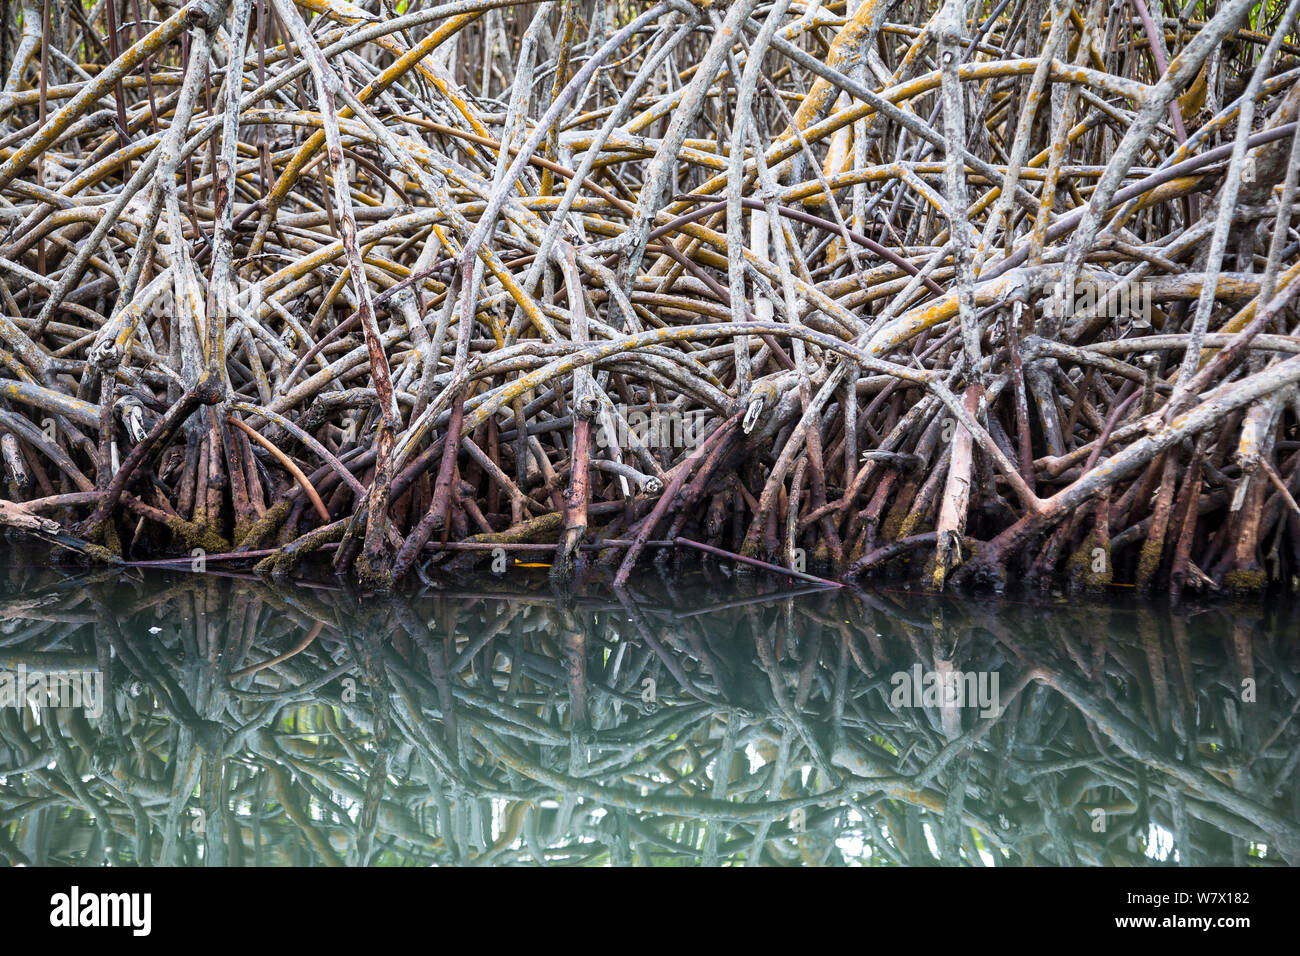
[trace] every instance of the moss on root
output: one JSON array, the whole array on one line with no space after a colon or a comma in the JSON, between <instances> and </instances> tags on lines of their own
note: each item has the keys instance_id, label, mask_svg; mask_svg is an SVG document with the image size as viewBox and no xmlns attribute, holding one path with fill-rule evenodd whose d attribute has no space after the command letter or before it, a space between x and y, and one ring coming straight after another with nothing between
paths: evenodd
<instances>
[{"instance_id":1,"label":"moss on root","mask_svg":"<svg viewBox=\"0 0 1300 956\"><path fill-rule=\"evenodd\" d=\"M1075 587L1087 590L1103 590L1113 582L1113 569L1109 541L1104 541L1094 532L1087 536L1079 549L1071 555L1067 565L1067 572L1070 583ZM1094 553L1098 550L1102 551L1101 559L1103 570L1098 572L1094 567L1098 556Z\"/></svg>"},{"instance_id":2,"label":"moss on root","mask_svg":"<svg viewBox=\"0 0 1300 956\"><path fill-rule=\"evenodd\" d=\"M377 565L363 551L357 557L353 565L357 578L363 587L375 590L390 590L393 585L393 578L391 570Z\"/></svg>"},{"instance_id":3,"label":"moss on root","mask_svg":"<svg viewBox=\"0 0 1300 956\"><path fill-rule=\"evenodd\" d=\"M892 509L880 526L879 540L886 542L893 541L905 536L902 531L911 516Z\"/></svg>"},{"instance_id":4,"label":"moss on root","mask_svg":"<svg viewBox=\"0 0 1300 956\"><path fill-rule=\"evenodd\" d=\"M942 588L942 581L946 579L946 571L943 579L936 577L939 565L935 551L927 550L928 555L920 572L921 578L928 586ZM907 556L903 555L893 560L905 560Z\"/></svg>"},{"instance_id":5,"label":"moss on root","mask_svg":"<svg viewBox=\"0 0 1300 956\"><path fill-rule=\"evenodd\" d=\"M1230 570L1226 575L1224 581L1225 588L1233 592L1246 593L1256 593L1264 590L1267 584L1267 577L1264 571L1260 569L1243 569Z\"/></svg>"},{"instance_id":6,"label":"moss on root","mask_svg":"<svg viewBox=\"0 0 1300 956\"><path fill-rule=\"evenodd\" d=\"M87 558L91 560L107 564L120 564L121 560L120 556L109 548L99 545L91 543L85 543L81 548L81 553Z\"/></svg>"},{"instance_id":7,"label":"moss on root","mask_svg":"<svg viewBox=\"0 0 1300 956\"><path fill-rule=\"evenodd\" d=\"M242 548L250 550L258 548L262 543L276 533L286 519L290 511L291 505L289 500L285 499L278 502L270 508L258 519L250 525L242 537L237 532L236 539L237 545Z\"/></svg>"},{"instance_id":8,"label":"moss on root","mask_svg":"<svg viewBox=\"0 0 1300 956\"><path fill-rule=\"evenodd\" d=\"M324 544L339 540L343 535L346 523L340 522L315 529L260 561L254 568L255 572L281 578L292 572L301 561Z\"/></svg>"},{"instance_id":9,"label":"moss on root","mask_svg":"<svg viewBox=\"0 0 1300 956\"><path fill-rule=\"evenodd\" d=\"M892 535L889 540L896 540L931 531L934 527L934 520L931 514L915 509L909 512L898 526L897 533Z\"/></svg>"},{"instance_id":10,"label":"moss on root","mask_svg":"<svg viewBox=\"0 0 1300 956\"><path fill-rule=\"evenodd\" d=\"M833 556L828 543L823 537L819 542L812 556L812 566L822 569L828 568L832 566Z\"/></svg>"},{"instance_id":11,"label":"moss on root","mask_svg":"<svg viewBox=\"0 0 1300 956\"><path fill-rule=\"evenodd\" d=\"M226 539L209 523L196 523L174 516L167 516L166 525L189 550L202 549L205 553L219 554L231 550L230 542Z\"/></svg>"},{"instance_id":12,"label":"moss on root","mask_svg":"<svg viewBox=\"0 0 1300 956\"><path fill-rule=\"evenodd\" d=\"M478 534L465 539L466 543L505 544L548 542L554 541L563 524L563 516L557 511L533 518L500 532ZM441 566L450 571L465 570L490 555L490 551L475 550L463 552L452 557Z\"/></svg>"},{"instance_id":13,"label":"moss on root","mask_svg":"<svg viewBox=\"0 0 1300 956\"><path fill-rule=\"evenodd\" d=\"M1163 551L1162 543L1148 538L1144 543L1140 553L1136 578L1136 586L1141 589L1146 589L1150 588L1160 565Z\"/></svg>"}]
</instances>

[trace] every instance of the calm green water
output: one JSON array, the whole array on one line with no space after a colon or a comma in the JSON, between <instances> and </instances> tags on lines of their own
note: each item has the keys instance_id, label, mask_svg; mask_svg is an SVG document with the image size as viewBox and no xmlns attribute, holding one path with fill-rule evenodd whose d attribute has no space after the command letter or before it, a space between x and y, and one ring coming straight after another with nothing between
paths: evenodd
<instances>
[{"instance_id":1,"label":"calm green water","mask_svg":"<svg viewBox=\"0 0 1300 956\"><path fill-rule=\"evenodd\" d=\"M573 597L516 577L509 592L431 591L366 597L329 583L276 585L249 577L150 572L98 574L14 567L0 573L0 862L34 864L348 864L1176 865L1300 863L1300 606L1277 600L1171 608L1123 593L1100 604L1062 597L1022 602L944 598L891 590L785 593L752 578L723 593L654 582L639 593ZM26 705L3 696L19 685L28 692Z\"/></svg>"}]
</instances>

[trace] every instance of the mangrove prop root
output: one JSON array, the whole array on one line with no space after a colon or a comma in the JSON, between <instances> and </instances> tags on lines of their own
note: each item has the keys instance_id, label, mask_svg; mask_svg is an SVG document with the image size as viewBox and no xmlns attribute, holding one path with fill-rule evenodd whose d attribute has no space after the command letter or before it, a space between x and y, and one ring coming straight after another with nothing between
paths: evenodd
<instances>
[{"instance_id":1,"label":"mangrove prop root","mask_svg":"<svg viewBox=\"0 0 1300 956\"><path fill-rule=\"evenodd\" d=\"M4 7L0 48L0 503L17 516L36 498L62 502L6 526L47 536L88 560L163 560L231 541L277 575L340 539L335 567L375 588L400 582L430 550L509 537L519 526L541 521L557 579L575 575L604 540L626 540L617 582L626 583L650 539L706 543L706 562L733 558L836 578L927 568L930 585L1016 581L1249 589L1300 581L1295 500L1300 496L1300 249L1294 212L1300 155L1300 4L1220 0L1174 21L1099 0L977 5L962 0L634 4L454 0L392 9L373 0L198 0L149 12L55 1ZM493 561L491 549L468 549L444 566Z\"/></svg>"}]
</instances>

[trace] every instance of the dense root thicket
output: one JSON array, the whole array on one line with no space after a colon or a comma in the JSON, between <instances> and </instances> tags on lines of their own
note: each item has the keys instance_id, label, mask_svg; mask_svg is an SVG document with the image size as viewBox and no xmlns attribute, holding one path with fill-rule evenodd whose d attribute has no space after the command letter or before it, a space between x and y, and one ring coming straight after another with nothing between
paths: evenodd
<instances>
[{"instance_id":1,"label":"dense root thicket","mask_svg":"<svg viewBox=\"0 0 1300 956\"><path fill-rule=\"evenodd\" d=\"M705 608L690 596L627 590L616 600L557 601L549 594L399 596L365 603L343 590L210 577L132 580L101 571L104 580L26 581L14 599L0 598L6 629L0 668L103 674L98 711L0 708L0 862L36 864L630 864L1189 865L1300 864L1300 694L1296 607L1219 606L1169 614L1148 603L1040 607L840 590L783 599L770 594ZM998 706L929 706L897 698L898 674L985 674Z\"/></svg>"},{"instance_id":2,"label":"dense root thicket","mask_svg":"<svg viewBox=\"0 0 1300 956\"><path fill-rule=\"evenodd\" d=\"M1300 155L1296 2L1187 4L1090 0L763 2L553 3L294 0L33 2L3 4L0 166L0 445L9 485L0 520L102 561L240 554L281 575L316 553L371 585L386 586L431 562L467 566L532 546L564 577L594 554L623 585L647 548L687 545L843 579L907 560L933 583L1027 580L1255 589L1300 575L1300 338L1294 336L1300 257L1292 220Z\"/></svg>"}]
</instances>

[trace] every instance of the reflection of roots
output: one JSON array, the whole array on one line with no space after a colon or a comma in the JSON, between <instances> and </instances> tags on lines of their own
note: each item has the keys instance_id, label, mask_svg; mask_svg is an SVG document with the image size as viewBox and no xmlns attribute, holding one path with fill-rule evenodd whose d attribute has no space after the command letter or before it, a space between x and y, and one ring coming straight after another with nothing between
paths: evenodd
<instances>
[{"instance_id":1,"label":"reflection of roots","mask_svg":"<svg viewBox=\"0 0 1300 956\"><path fill-rule=\"evenodd\" d=\"M879 600L860 594L818 595L766 606L741 600L704 613L626 591L621 602L550 594L368 601L361 610L342 592L210 579L197 589L113 581L32 590L0 607L12 633L0 655L3 668L92 668L107 660L108 707L97 721L78 711L42 729L19 711L0 708L1 854L11 862L73 863L105 850L120 862L399 862L737 862L838 863L860 842L871 863L913 863L942 862L1133 864L1148 861L1151 826L1163 830L1182 863L1300 862L1294 760L1300 749L1293 648L1254 649L1247 628L1294 631L1295 619L1250 621L1240 607L1165 618L1141 608L1024 609ZM1000 672L1000 714L890 706L891 675L945 661L962 673ZM200 808L209 822L205 833L168 827ZM69 760L45 772L45 732ZM1242 675L1255 680L1256 701L1240 701ZM70 818L37 812L54 805L75 810ZM1225 658L1217 634L1232 634L1233 653ZM654 708L642 706L647 679L653 681Z\"/></svg>"}]
</instances>

